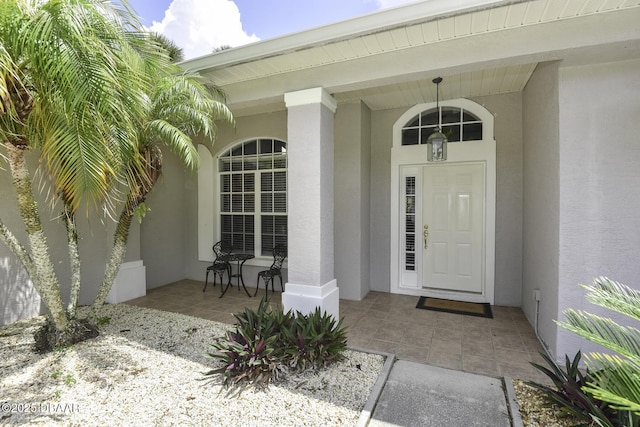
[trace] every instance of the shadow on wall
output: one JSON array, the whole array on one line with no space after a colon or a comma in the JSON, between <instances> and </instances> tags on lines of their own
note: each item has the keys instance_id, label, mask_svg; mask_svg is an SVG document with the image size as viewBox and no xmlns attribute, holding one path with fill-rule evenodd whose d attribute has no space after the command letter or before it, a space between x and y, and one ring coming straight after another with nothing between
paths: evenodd
<instances>
[{"instance_id":1,"label":"shadow on wall","mask_svg":"<svg viewBox=\"0 0 640 427\"><path fill-rule=\"evenodd\" d=\"M26 272L20 262L10 257L0 257L0 326L12 323L25 318L40 315L41 300Z\"/></svg>"}]
</instances>

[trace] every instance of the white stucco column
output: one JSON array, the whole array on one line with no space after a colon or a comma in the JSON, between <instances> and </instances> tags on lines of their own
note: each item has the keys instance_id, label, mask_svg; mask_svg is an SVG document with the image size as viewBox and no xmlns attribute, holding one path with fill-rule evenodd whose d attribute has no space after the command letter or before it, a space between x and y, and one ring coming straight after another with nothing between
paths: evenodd
<instances>
[{"instance_id":1,"label":"white stucco column","mask_svg":"<svg viewBox=\"0 0 640 427\"><path fill-rule=\"evenodd\" d=\"M284 94L288 113L288 140L287 145L288 169L288 280L282 298L284 309L309 313L320 307L323 312L339 317L339 293L334 271L334 229L333 218L334 212L333 169L334 147L334 114L338 103L321 87Z\"/></svg>"}]
</instances>

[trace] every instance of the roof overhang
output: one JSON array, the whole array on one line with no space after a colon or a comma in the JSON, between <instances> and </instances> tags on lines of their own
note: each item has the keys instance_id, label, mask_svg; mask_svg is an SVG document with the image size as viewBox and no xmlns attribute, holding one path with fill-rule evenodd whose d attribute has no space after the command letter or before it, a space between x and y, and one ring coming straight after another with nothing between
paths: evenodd
<instances>
[{"instance_id":1,"label":"roof overhang","mask_svg":"<svg viewBox=\"0 0 640 427\"><path fill-rule=\"evenodd\" d=\"M385 109L432 101L436 94L430 79L437 76L445 77L440 93L443 98L469 97L521 91L539 62L561 60L576 64L640 58L640 2L619 0L599 1L573 0L498 1L464 0L458 3L447 0L431 0L408 5L305 31L228 50L181 63L185 70L198 72L225 91L229 97L228 104L236 116L284 109L283 93L322 86L340 102L364 101L371 109Z\"/></svg>"}]
</instances>

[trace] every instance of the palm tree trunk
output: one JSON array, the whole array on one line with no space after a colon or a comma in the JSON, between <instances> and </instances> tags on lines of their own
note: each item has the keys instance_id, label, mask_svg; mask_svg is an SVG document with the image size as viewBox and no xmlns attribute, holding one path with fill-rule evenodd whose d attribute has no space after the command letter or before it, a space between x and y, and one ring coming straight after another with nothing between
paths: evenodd
<instances>
[{"instance_id":1,"label":"palm tree trunk","mask_svg":"<svg viewBox=\"0 0 640 427\"><path fill-rule=\"evenodd\" d=\"M159 177L162 166L162 155L159 149L154 146L145 152L145 168L146 174L138 179L137 183L130 188L129 194L118 221L115 233L111 255L107 265L103 282L93 303L93 315L97 318L98 313L112 287L125 255L130 227L134 213L144 202L148 194L153 188Z\"/></svg>"},{"instance_id":2,"label":"palm tree trunk","mask_svg":"<svg viewBox=\"0 0 640 427\"><path fill-rule=\"evenodd\" d=\"M122 211L117 224L111 254L105 272L102 284L92 305L93 311L93 315L96 317L105 300L111 289L123 260L126 252L126 247L128 239L129 231L132 220L133 212L132 204L129 200L125 205Z\"/></svg>"},{"instance_id":3,"label":"palm tree trunk","mask_svg":"<svg viewBox=\"0 0 640 427\"><path fill-rule=\"evenodd\" d=\"M14 187L16 191L19 211L24 222L31 252L32 265L25 264L25 268L35 270L35 274L31 278L36 289L50 312L53 323L58 330L65 330L69 322L65 312L58 282L49 253L46 237L43 231L36 202L34 197L25 157L23 147L17 147L11 144L6 144L9 163ZM19 258L21 254L16 254Z\"/></svg>"},{"instance_id":4,"label":"palm tree trunk","mask_svg":"<svg viewBox=\"0 0 640 427\"><path fill-rule=\"evenodd\" d=\"M0 239L22 263L30 277L35 277L36 271L35 266L28 252L11 231L10 231L0 219Z\"/></svg>"},{"instance_id":5,"label":"palm tree trunk","mask_svg":"<svg viewBox=\"0 0 640 427\"><path fill-rule=\"evenodd\" d=\"M68 245L71 273L71 283L70 298L67 310L69 318L75 318L79 299L79 295L81 287L81 280L80 269L81 265L78 244L78 237L77 228L75 220L75 215L72 210L71 207L65 204L65 209L63 216L66 225Z\"/></svg>"}]
</instances>

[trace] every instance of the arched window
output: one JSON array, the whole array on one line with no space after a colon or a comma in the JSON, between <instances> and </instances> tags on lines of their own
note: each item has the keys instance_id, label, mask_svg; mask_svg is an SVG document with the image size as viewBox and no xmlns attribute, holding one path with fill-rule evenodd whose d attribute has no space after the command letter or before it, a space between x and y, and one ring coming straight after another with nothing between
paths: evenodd
<instances>
[{"instance_id":1,"label":"arched window","mask_svg":"<svg viewBox=\"0 0 640 427\"><path fill-rule=\"evenodd\" d=\"M218 158L218 165L220 202L219 207L221 240L226 244L241 252L253 253L257 256L271 256L273 247L279 244L287 245L287 156L286 143L276 139L259 138L239 143L222 153Z\"/></svg>"},{"instance_id":2,"label":"arched window","mask_svg":"<svg viewBox=\"0 0 640 427\"><path fill-rule=\"evenodd\" d=\"M472 141L478 141L483 139L483 125L481 119L463 108L455 107L441 107L442 125L442 130L449 142ZM422 112L411 119L406 123L402 129L402 146L411 145L426 144L427 139L434 131L439 124L438 115L438 110L433 108Z\"/></svg>"}]
</instances>

